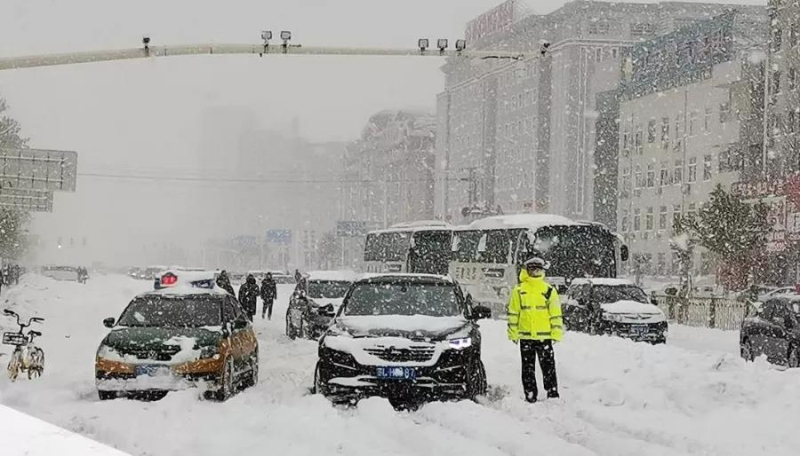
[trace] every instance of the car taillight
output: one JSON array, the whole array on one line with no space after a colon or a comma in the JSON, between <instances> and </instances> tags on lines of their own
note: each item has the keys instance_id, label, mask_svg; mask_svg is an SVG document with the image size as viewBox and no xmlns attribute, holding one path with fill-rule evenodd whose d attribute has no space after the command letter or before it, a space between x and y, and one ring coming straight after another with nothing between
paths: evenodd
<instances>
[{"instance_id":1,"label":"car taillight","mask_svg":"<svg viewBox=\"0 0 800 456\"><path fill-rule=\"evenodd\" d=\"M174 285L177 281L178 277L173 274L169 273L162 276L161 281L161 285L164 286Z\"/></svg>"}]
</instances>

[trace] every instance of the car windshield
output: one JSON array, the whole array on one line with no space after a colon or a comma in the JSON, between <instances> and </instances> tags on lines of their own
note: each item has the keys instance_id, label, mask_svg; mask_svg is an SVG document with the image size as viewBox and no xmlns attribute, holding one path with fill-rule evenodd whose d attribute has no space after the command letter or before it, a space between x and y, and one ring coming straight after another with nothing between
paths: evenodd
<instances>
[{"instance_id":1,"label":"car windshield","mask_svg":"<svg viewBox=\"0 0 800 456\"><path fill-rule=\"evenodd\" d=\"M345 314L353 316L402 315L421 315L441 317L446 316L457 316L463 314L462 308L459 304L454 285L448 284L389 283L388 283L365 283L356 285L353 289L346 304Z\"/></svg>"},{"instance_id":2,"label":"car windshield","mask_svg":"<svg viewBox=\"0 0 800 456\"><path fill-rule=\"evenodd\" d=\"M640 288L633 285L620 285L616 286L606 285L596 285L592 287L592 299L600 303L610 303L627 300L645 303L649 302L646 293Z\"/></svg>"},{"instance_id":3,"label":"car windshield","mask_svg":"<svg viewBox=\"0 0 800 456\"><path fill-rule=\"evenodd\" d=\"M352 282L342 281L331 281L313 280L308 283L308 293L309 297L319 299L338 299L343 298L350 286Z\"/></svg>"},{"instance_id":4,"label":"car windshield","mask_svg":"<svg viewBox=\"0 0 800 456\"><path fill-rule=\"evenodd\" d=\"M211 326L221 326L221 308L220 301L215 299L192 297L180 298L153 296L155 297L136 298L125 310L119 320L118 325L130 327L148 327L181 328Z\"/></svg>"}]
</instances>

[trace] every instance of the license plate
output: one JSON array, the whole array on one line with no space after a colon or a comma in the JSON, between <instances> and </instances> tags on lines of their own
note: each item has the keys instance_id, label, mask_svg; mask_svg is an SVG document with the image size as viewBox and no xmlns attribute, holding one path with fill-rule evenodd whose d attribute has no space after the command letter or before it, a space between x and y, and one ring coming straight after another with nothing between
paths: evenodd
<instances>
[{"instance_id":1,"label":"license plate","mask_svg":"<svg viewBox=\"0 0 800 456\"><path fill-rule=\"evenodd\" d=\"M649 332L649 329L647 325L632 325L631 330L631 334L640 336L645 335Z\"/></svg>"},{"instance_id":2,"label":"license plate","mask_svg":"<svg viewBox=\"0 0 800 456\"><path fill-rule=\"evenodd\" d=\"M380 379L407 380L416 380L416 371L414 368L406 367L377 367L376 372L376 376Z\"/></svg>"},{"instance_id":3,"label":"license plate","mask_svg":"<svg viewBox=\"0 0 800 456\"><path fill-rule=\"evenodd\" d=\"M136 367L136 376L145 376L156 377L167 376L171 375L171 371L168 366L158 365L141 365Z\"/></svg>"}]
</instances>

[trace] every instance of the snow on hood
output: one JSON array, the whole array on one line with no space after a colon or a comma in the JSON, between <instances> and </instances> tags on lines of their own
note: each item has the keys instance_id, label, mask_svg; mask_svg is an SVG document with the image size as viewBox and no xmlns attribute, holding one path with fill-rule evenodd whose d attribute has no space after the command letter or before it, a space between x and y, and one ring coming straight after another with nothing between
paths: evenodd
<instances>
[{"instance_id":1,"label":"snow on hood","mask_svg":"<svg viewBox=\"0 0 800 456\"><path fill-rule=\"evenodd\" d=\"M648 304L635 301L625 300L612 303L601 304L601 307L604 312L616 314L644 314L659 315L663 313L658 307L652 304Z\"/></svg>"},{"instance_id":2,"label":"snow on hood","mask_svg":"<svg viewBox=\"0 0 800 456\"><path fill-rule=\"evenodd\" d=\"M400 315L386 315L382 316L346 316L337 318L335 325L355 336L389 336L412 337L434 339L443 337L464 327L468 324L468 320L463 316L449 317L437 317L421 315L404 316Z\"/></svg>"}]
</instances>

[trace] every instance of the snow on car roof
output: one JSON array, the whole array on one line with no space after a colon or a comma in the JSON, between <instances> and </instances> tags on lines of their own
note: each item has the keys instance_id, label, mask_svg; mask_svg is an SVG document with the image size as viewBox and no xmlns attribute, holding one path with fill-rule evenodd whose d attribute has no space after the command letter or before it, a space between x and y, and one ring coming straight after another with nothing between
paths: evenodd
<instances>
[{"instance_id":1,"label":"snow on car roof","mask_svg":"<svg viewBox=\"0 0 800 456\"><path fill-rule=\"evenodd\" d=\"M474 221L468 225L460 226L454 229L461 231L484 230L523 229L535 230L547 226L566 226L585 225L585 222L577 222L562 216L550 214L516 214L512 215L493 216Z\"/></svg>"},{"instance_id":2,"label":"snow on car roof","mask_svg":"<svg viewBox=\"0 0 800 456\"><path fill-rule=\"evenodd\" d=\"M362 275L359 281L363 281L375 279L407 278L428 279L436 279L447 282L452 283L453 279L449 276L432 274L406 273L367 273Z\"/></svg>"},{"instance_id":3,"label":"snow on car roof","mask_svg":"<svg viewBox=\"0 0 800 456\"><path fill-rule=\"evenodd\" d=\"M187 283L179 283L178 285L174 286L146 292L137 296L140 297L150 296L173 297L181 297L195 295L227 295L228 292L220 288L215 284L213 288L205 288L193 286Z\"/></svg>"},{"instance_id":4,"label":"snow on car roof","mask_svg":"<svg viewBox=\"0 0 800 456\"><path fill-rule=\"evenodd\" d=\"M579 285L590 284L595 285L618 286L631 286L636 284L631 279L609 278L576 278L571 282L573 286L574 285Z\"/></svg>"}]
</instances>

